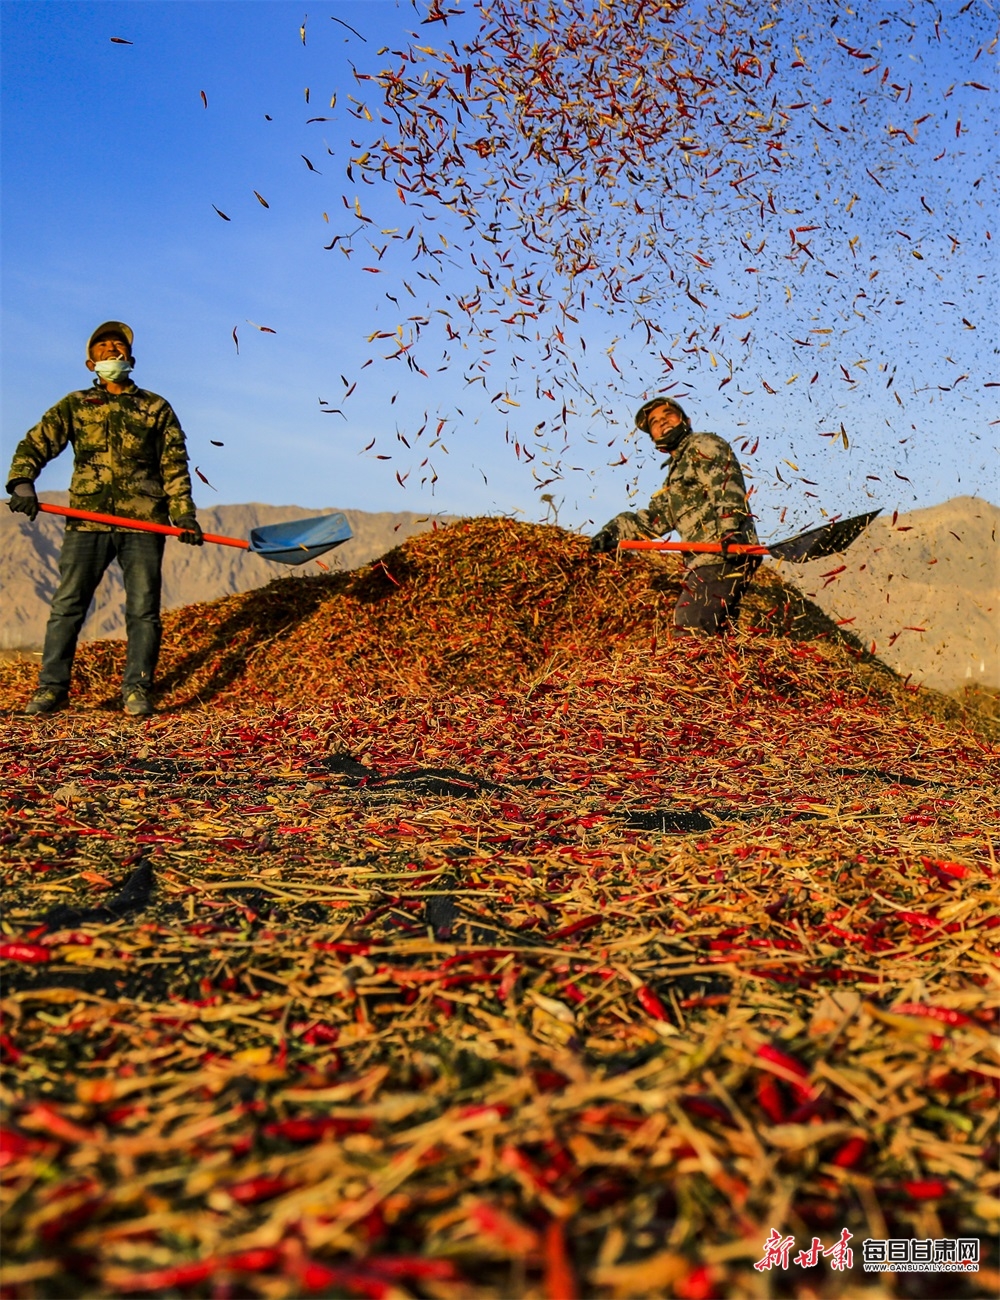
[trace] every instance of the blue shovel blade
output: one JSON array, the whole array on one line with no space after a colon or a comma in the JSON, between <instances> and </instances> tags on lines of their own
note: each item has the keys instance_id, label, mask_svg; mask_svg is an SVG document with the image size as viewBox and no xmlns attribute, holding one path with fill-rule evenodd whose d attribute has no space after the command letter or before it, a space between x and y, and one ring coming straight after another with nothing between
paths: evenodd
<instances>
[{"instance_id":1,"label":"blue shovel blade","mask_svg":"<svg viewBox=\"0 0 1000 1300\"><path fill-rule=\"evenodd\" d=\"M339 512L327 515L265 526L251 530L248 549L270 560L289 565L299 565L316 558L352 537L352 531L344 515Z\"/></svg>"}]
</instances>

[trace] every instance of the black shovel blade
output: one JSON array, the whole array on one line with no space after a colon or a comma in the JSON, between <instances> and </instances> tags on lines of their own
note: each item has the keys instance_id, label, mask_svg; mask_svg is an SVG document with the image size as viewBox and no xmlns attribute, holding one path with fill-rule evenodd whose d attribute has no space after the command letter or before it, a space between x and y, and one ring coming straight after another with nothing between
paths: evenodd
<instances>
[{"instance_id":1,"label":"black shovel blade","mask_svg":"<svg viewBox=\"0 0 1000 1300\"><path fill-rule=\"evenodd\" d=\"M767 544L771 556L795 563L800 563L841 553L849 547L882 511L876 511L824 525L782 542Z\"/></svg>"}]
</instances>

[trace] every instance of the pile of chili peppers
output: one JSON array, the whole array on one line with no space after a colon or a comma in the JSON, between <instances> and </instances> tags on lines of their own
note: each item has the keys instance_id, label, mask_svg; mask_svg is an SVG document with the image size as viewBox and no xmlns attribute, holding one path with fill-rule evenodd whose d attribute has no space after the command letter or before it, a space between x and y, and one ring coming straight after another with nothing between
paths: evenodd
<instances>
[{"instance_id":1,"label":"pile of chili peppers","mask_svg":"<svg viewBox=\"0 0 1000 1300\"><path fill-rule=\"evenodd\" d=\"M996 748L987 731L939 716L827 627L771 574L755 590L745 631L726 641L673 638L668 619L679 572L671 562L597 560L561 531L480 519L412 540L360 574L291 582L168 616L163 711L140 723L111 711L120 647L84 646L74 707L48 718L3 717L0 774L4 876L0 1177L4 1217L3 1296L18 1300L58 1296L703 1297L758 1294L755 1264L772 1229L829 1246L840 1237L980 1237L982 1270L956 1297L996 1281L999 907ZM773 1294L846 1296L865 1279L820 1263L765 1278ZM13 706L24 670L5 665L0 693Z\"/></svg>"}]
</instances>

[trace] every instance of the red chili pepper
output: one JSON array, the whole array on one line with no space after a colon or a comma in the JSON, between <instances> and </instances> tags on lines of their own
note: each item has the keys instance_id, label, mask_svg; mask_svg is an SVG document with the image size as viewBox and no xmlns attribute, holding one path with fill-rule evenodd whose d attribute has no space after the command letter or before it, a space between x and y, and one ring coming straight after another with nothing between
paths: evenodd
<instances>
[{"instance_id":1,"label":"red chili pepper","mask_svg":"<svg viewBox=\"0 0 1000 1300\"><path fill-rule=\"evenodd\" d=\"M216 1269L217 1261L212 1259L130 1275L118 1279L116 1286L118 1290L125 1291L129 1293L165 1291L193 1286L208 1279Z\"/></svg>"},{"instance_id":2,"label":"red chili pepper","mask_svg":"<svg viewBox=\"0 0 1000 1300\"><path fill-rule=\"evenodd\" d=\"M15 942L0 943L0 959L37 964L51 961L51 953L50 949L39 944Z\"/></svg>"},{"instance_id":3,"label":"red chili pepper","mask_svg":"<svg viewBox=\"0 0 1000 1300\"><path fill-rule=\"evenodd\" d=\"M636 991L636 997L641 1007L656 1021L666 1022L671 1019L670 1014L657 994L647 985L642 984Z\"/></svg>"},{"instance_id":4,"label":"red chili pepper","mask_svg":"<svg viewBox=\"0 0 1000 1300\"><path fill-rule=\"evenodd\" d=\"M544 1093L557 1091L565 1087L569 1081L561 1072L542 1067L532 1070L532 1079L537 1089Z\"/></svg>"},{"instance_id":5,"label":"red chili pepper","mask_svg":"<svg viewBox=\"0 0 1000 1300\"><path fill-rule=\"evenodd\" d=\"M839 1168L851 1169L857 1166L867 1150L867 1143L863 1138L855 1137L844 1143L833 1157L830 1163Z\"/></svg>"},{"instance_id":6,"label":"red chili pepper","mask_svg":"<svg viewBox=\"0 0 1000 1300\"><path fill-rule=\"evenodd\" d=\"M500 983L503 977L501 973L462 973L446 977L441 982L442 989L449 989L482 982L491 983Z\"/></svg>"},{"instance_id":7,"label":"red chili pepper","mask_svg":"<svg viewBox=\"0 0 1000 1300\"><path fill-rule=\"evenodd\" d=\"M265 1136L284 1139L293 1142L308 1143L317 1141L329 1134L338 1135L368 1132L372 1126L372 1120L365 1118L336 1118L327 1117L297 1117L271 1123L264 1125L262 1131Z\"/></svg>"},{"instance_id":8,"label":"red chili pepper","mask_svg":"<svg viewBox=\"0 0 1000 1300\"><path fill-rule=\"evenodd\" d=\"M512 949L494 948L477 950L472 953L460 953L446 959L437 969L442 972L457 964L470 961L484 961L490 959L503 957L511 955Z\"/></svg>"},{"instance_id":9,"label":"red chili pepper","mask_svg":"<svg viewBox=\"0 0 1000 1300\"><path fill-rule=\"evenodd\" d=\"M370 953L372 945L364 943L314 941L312 945L315 949L333 952L344 955L366 955Z\"/></svg>"},{"instance_id":10,"label":"red chili pepper","mask_svg":"<svg viewBox=\"0 0 1000 1300\"><path fill-rule=\"evenodd\" d=\"M458 1111L457 1118L464 1119L489 1114L494 1115L498 1118L507 1118L512 1112L513 1108L509 1105L500 1103L501 1104L482 1104L465 1106ZM565 1084L563 1076L559 1076Z\"/></svg>"},{"instance_id":11,"label":"red chili pepper","mask_svg":"<svg viewBox=\"0 0 1000 1300\"><path fill-rule=\"evenodd\" d=\"M734 1126L734 1121L728 1111L719 1103L703 1096L692 1095L682 1097L679 1104L687 1113L704 1118L713 1120L730 1127Z\"/></svg>"},{"instance_id":12,"label":"red chili pepper","mask_svg":"<svg viewBox=\"0 0 1000 1300\"><path fill-rule=\"evenodd\" d=\"M459 1276L454 1264L450 1260L427 1258L416 1256L385 1256L361 1260L364 1269L381 1276L394 1279L411 1280L454 1281Z\"/></svg>"},{"instance_id":13,"label":"red chili pepper","mask_svg":"<svg viewBox=\"0 0 1000 1300\"><path fill-rule=\"evenodd\" d=\"M36 1104L23 1114L20 1121L22 1126L43 1131L64 1142L75 1144L94 1143L97 1137L92 1130L86 1129L67 1119L50 1106L43 1104Z\"/></svg>"},{"instance_id":14,"label":"red chili pepper","mask_svg":"<svg viewBox=\"0 0 1000 1300\"><path fill-rule=\"evenodd\" d=\"M323 1023L315 1023L305 1030L302 1035L304 1041L313 1046L324 1045L331 1045L337 1042L339 1035L339 1028Z\"/></svg>"},{"instance_id":15,"label":"red chili pepper","mask_svg":"<svg viewBox=\"0 0 1000 1300\"><path fill-rule=\"evenodd\" d=\"M258 1247L224 1257L223 1263L225 1268L232 1271L254 1273L263 1272L276 1268L281 1264L283 1257L282 1252L275 1248Z\"/></svg>"},{"instance_id":16,"label":"red chili pepper","mask_svg":"<svg viewBox=\"0 0 1000 1300\"><path fill-rule=\"evenodd\" d=\"M17 1048L8 1035L0 1032L0 1058L12 1065L17 1065L23 1058L24 1054Z\"/></svg>"},{"instance_id":17,"label":"red chili pepper","mask_svg":"<svg viewBox=\"0 0 1000 1300\"><path fill-rule=\"evenodd\" d=\"M903 1182L901 1186L908 1196L915 1200L926 1200L937 1199L947 1195L949 1188L947 1183L939 1179L929 1179Z\"/></svg>"},{"instance_id":18,"label":"red chili pepper","mask_svg":"<svg viewBox=\"0 0 1000 1300\"><path fill-rule=\"evenodd\" d=\"M543 1241L545 1261L544 1284L544 1292L547 1300L576 1300L580 1293L577 1281L568 1252L563 1223L559 1220L553 1219L546 1224Z\"/></svg>"},{"instance_id":19,"label":"red chili pepper","mask_svg":"<svg viewBox=\"0 0 1000 1300\"><path fill-rule=\"evenodd\" d=\"M592 928L602 923L606 918L600 914L593 914L579 919L546 936L546 942L552 942L563 939Z\"/></svg>"},{"instance_id":20,"label":"red chili pepper","mask_svg":"<svg viewBox=\"0 0 1000 1300\"><path fill-rule=\"evenodd\" d=\"M787 1114L784 1101L779 1086L773 1077L767 1074L761 1074L756 1081L756 1092L757 1100L768 1117L775 1123L781 1123L785 1122Z\"/></svg>"},{"instance_id":21,"label":"red chili pepper","mask_svg":"<svg viewBox=\"0 0 1000 1300\"><path fill-rule=\"evenodd\" d=\"M545 1175L525 1153L515 1146L507 1145L502 1150L500 1159L502 1165L517 1171L526 1177L537 1191L547 1191L549 1180Z\"/></svg>"},{"instance_id":22,"label":"red chili pepper","mask_svg":"<svg viewBox=\"0 0 1000 1300\"><path fill-rule=\"evenodd\" d=\"M896 917L909 923L911 928L924 929L932 929L939 928L939 923L934 919L925 915L902 910L895 913Z\"/></svg>"},{"instance_id":23,"label":"red chili pepper","mask_svg":"<svg viewBox=\"0 0 1000 1300\"><path fill-rule=\"evenodd\" d=\"M806 1066L795 1058L770 1044L765 1043L758 1048L756 1055L766 1065L777 1066L793 1091L800 1100L811 1100L815 1095L815 1090L799 1080L806 1081L810 1075ZM789 1074L796 1077L792 1079L786 1078Z\"/></svg>"},{"instance_id":24,"label":"red chili pepper","mask_svg":"<svg viewBox=\"0 0 1000 1300\"><path fill-rule=\"evenodd\" d=\"M627 1115L615 1110L610 1106L593 1106L579 1112L577 1117L579 1121L592 1124L606 1128L612 1128L627 1132L633 1132L640 1128L646 1121L637 1117Z\"/></svg>"},{"instance_id":25,"label":"red chili pepper","mask_svg":"<svg viewBox=\"0 0 1000 1300\"><path fill-rule=\"evenodd\" d=\"M816 1115L824 1114L829 1108L829 1104L824 1097L816 1097L795 1107L788 1116L788 1123L799 1124L806 1123Z\"/></svg>"},{"instance_id":26,"label":"red chili pepper","mask_svg":"<svg viewBox=\"0 0 1000 1300\"><path fill-rule=\"evenodd\" d=\"M709 1007L726 1005L731 999L731 994L710 994L694 996L681 1000L680 1005L685 1009L704 1006Z\"/></svg>"},{"instance_id":27,"label":"red chili pepper","mask_svg":"<svg viewBox=\"0 0 1000 1300\"><path fill-rule=\"evenodd\" d=\"M484 1201L478 1201L469 1208L468 1222L481 1234L494 1239L510 1253L517 1256L524 1256L537 1250L539 1243L538 1236L535 1230L517 1220L502 1210Z\"/></svg>"},{"instance_id":28,"label":"red chili pepper","mask_svg":"<svg viewBox=\"0 0 1000 1300\"><path fill-rule=\"evenodd\" d=\"M43 1140L26 1136L13 1129L0 1125L0 1169L22 1157L33 1155L45 1150L47 1145Z\"/></svg>"},{"instance_id":29,"label":"red chili pepper","mask_svg":"<svg viewBox=\"0 0 1000 1300\"><path fill-rule=\"evenodd\" d=\"M975 1025L976 1021L972 1018L955 1010L926 1004L910 1003L904 1003L892 1008L893 1012L903 1014L933 1019L951 1026Z\"/></svg>"},{"instance_id":30,"label":"red chili pepper","mask_svg":"<svg viewBox=\"0 0 1000 1300\"><path fill-rule=\"evenodd\" d=\"M39 1229L39 1236L46 1245L52 1246L56 1243L62 1243L72 1234L89 1222L94 1216L103 1203L103 1196L98 1195L89 1197L64 1214L43 1223Z\"/></svg>"},{"instance_id":31,"label":"red chili pepper","mask_svg":"<svg viewBox=\"0 0 1000 1300\"><path fill-rule=\"evenodd\" d=\"M291 1181L279 1176L266 1176L262 1175L229 1186L225 1189L230 1197L239 1204L252 1204L277 1196L295 1186Z\"/></svg>"},{"instance_id":32,"label":"red chili pepper","mask_svg":"<svg viewBox=\"0 0 1000 1300\"><path fill-rule=\"evenodd\" d=\"M717 1289L712 1277L712 1268L707 1265L698 1265L687 1276L674 1283L674 1294L682 1300L714 1300L720 1293Z\"/></svg>"},{"instance_id":33,"label":"red chili pepper","mask_svg":"<svg viewBox=\"0 0 1000 1300\"><path fill-rule=\"evenodd\" d=\"M314 1260L307 1260L297 1269L297 1276L300 1286L308 1292L337 1289L357 1292L373 1300L383 1300L393 1289L390 1283L359 1267L331 1267Z\"/></svg>"}]
</instances>

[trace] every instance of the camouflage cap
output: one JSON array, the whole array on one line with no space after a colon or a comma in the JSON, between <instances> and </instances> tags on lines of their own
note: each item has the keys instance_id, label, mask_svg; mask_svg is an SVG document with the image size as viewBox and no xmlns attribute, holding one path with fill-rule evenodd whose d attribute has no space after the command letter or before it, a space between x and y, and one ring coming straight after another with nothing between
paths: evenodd
<instances>
[{"instance_id":1,"label":"camouflage cap","mask_svg":"<svg viewBox=\"0 0 1000 1300\"><path fill-rule=\"evenodd\" d=\"M104 322L93 331L88 341L87 348L87 354L89 359L91 347L98 339L108 336L118 337L126 343L131 353L134 336L132 329L125 322L111 320Z\"/></svg>"},{"instance_id":2,"label":"camouflage cap","mask_svg":"<svg viewBox=\"0 0 1000 1300\"><path fill-rule=\"evenodd\" d=\"M689 423L686 413L682 407L673 399L665 396L658 396L649 400L640 407L635 416L635 426L643 432L649 433L648 419L651 412L659 406L667 406L678 413L686 425Z\"/></svg>"}]
</instances>

